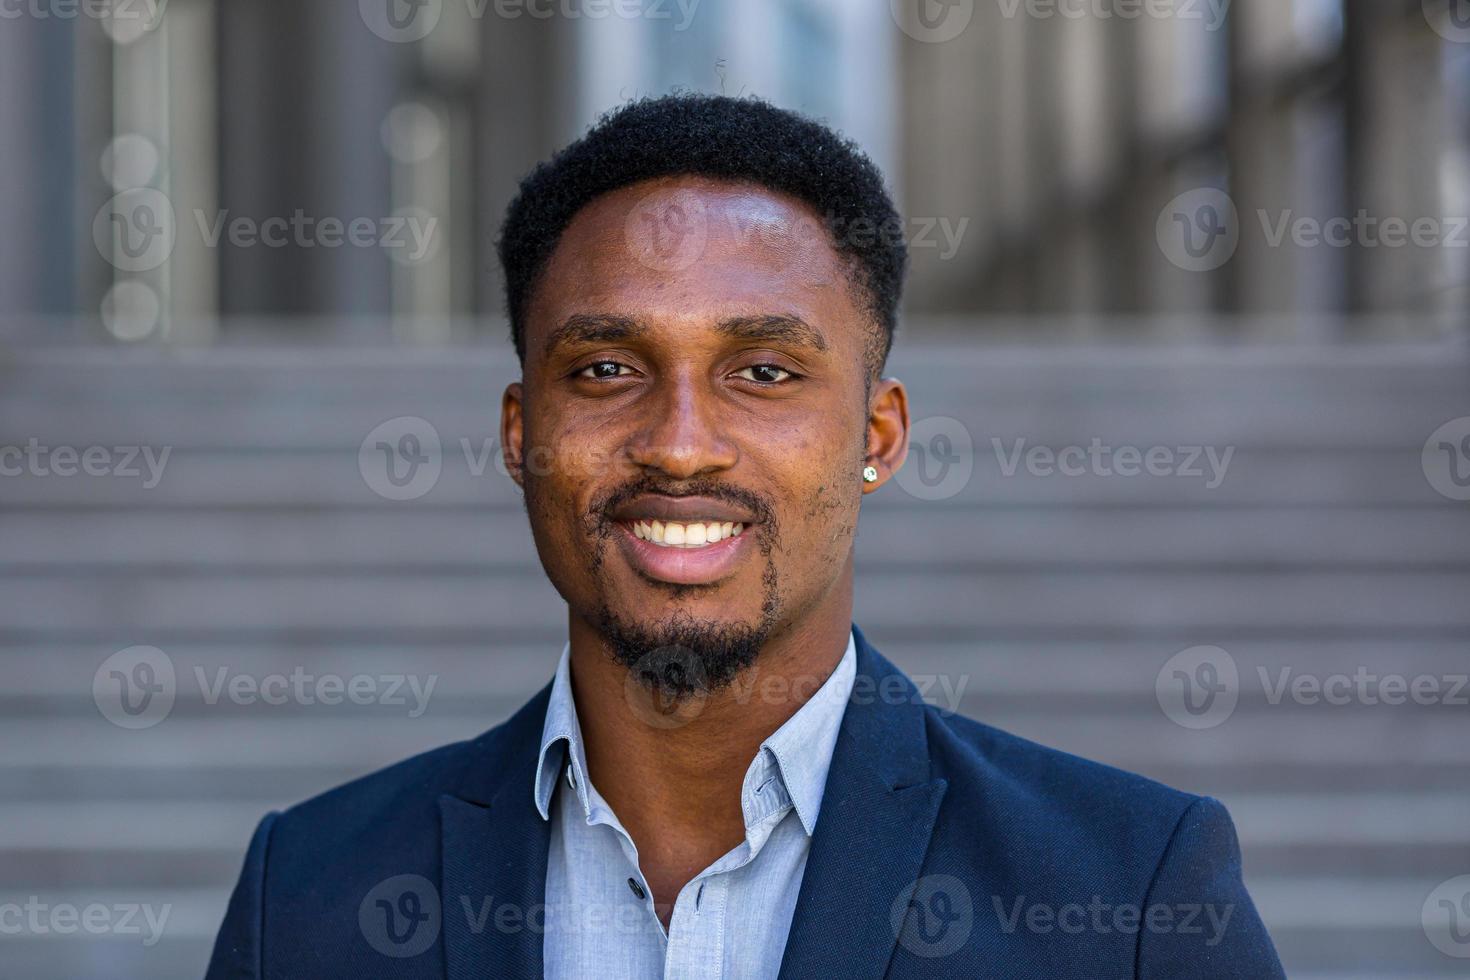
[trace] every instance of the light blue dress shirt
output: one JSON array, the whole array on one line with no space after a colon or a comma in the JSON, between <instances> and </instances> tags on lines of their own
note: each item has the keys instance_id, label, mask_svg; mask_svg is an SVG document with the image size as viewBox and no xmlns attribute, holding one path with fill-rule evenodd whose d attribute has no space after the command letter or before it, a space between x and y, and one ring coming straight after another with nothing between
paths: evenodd
<instances>
[{"instance_id":1,"label":"light blue dress shirt","mask_svg":"<svg viewBox=\"0 0 1470 980\"><path fill-rule=\"evenodd\" d=\"M569 645L564 648L555 676L542 735L535 789L536 807L551 826L545 893L544 970L548 980L647 978L749 980L776 978L780 967L843 714L854 684L857 655L851 633L844 656L822 686L787 722L765 740L747 770L740 795L747 838L685 885L677 897L667 932L655 913L652 893L640 869L636 846L587 776L585 751L570 684Z\"/></svg>"}]
</instances>

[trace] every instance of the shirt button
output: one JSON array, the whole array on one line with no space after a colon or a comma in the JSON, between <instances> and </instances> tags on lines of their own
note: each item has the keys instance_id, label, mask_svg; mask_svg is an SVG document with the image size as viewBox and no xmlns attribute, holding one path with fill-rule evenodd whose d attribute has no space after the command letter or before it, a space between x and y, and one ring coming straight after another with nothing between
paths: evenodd
<instances>
[{"instance_id":1,"label":"shirt button","mask_svg":"<svg viewBox=\"0 0 1470 980\"><path fill-rule=\"evenodd\" d=\"M573 767L569 765L567 769L567 779L569 786L575 789L576 787L576 781Z\"/></svg>"},{"instance_id":2,"label":"shirt button","mask_svg":"<svg viewBox=\"0 0 1470 980\"><path fill-rule=\"evenodd\" d=\"M639 901L645 900L646 894L643 888L635 878L629 877L627 883L631 891Z\"/></svg>"}]
</instances>

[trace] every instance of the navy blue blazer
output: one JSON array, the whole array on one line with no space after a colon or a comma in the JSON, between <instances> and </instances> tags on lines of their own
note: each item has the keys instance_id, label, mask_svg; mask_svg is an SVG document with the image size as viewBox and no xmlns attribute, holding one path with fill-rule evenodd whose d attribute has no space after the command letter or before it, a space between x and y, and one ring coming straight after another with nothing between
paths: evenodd
<instances>
[{"instance_id":1,"label":"navy blue blazer","mask_svg":"<svg viewBox=\"0 0 1470 980\"><path fill-rule=\"evenodd\" d=\"M1240 852L1231 821L1221 804L1041 746L922 703L913 685L855 630L859 683L845 712L782 964L781 979L962 977L1109 980L1113 978L1282 978L1276 951L1242 883ZM506 722L476 739L429 752L261 820L215 945L209 979L536 978L542 975L541 918L550 828L533 805L533 781L549 685Z\"/></svg>"}]
</instances>

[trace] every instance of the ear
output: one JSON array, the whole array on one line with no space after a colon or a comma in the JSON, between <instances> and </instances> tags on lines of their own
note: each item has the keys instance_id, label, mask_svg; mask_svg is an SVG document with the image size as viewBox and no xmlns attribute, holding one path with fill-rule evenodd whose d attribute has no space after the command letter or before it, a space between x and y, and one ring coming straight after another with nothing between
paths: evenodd
<instances>
[{"instance_id":1,"label":"ear","mask_svg":"<svg viewBox=\"0 0 1470 980\"><path fill-rule=\"evenodd\" d=\"M524 488L523 477L523 448L524 434L523 391L521 382L514 382L507 386L502 398L502 411L500 423L500 435L502 456L507 472L519 487Z\"/></svg>"},{"instance_id":2,"label":"ear","mask_svg":"<svg viewBox=\"0 0 1470 980\"><path fill-rule=\"evenodd\" d=\"M870 399L865 464L875 467L879 479L870 483L863 480L862 487L864 493L869 493L881 487L903 463L908 451L910 422L905 388L900 380L889 378L877 381Z\"/></svg>"}]
</instances>

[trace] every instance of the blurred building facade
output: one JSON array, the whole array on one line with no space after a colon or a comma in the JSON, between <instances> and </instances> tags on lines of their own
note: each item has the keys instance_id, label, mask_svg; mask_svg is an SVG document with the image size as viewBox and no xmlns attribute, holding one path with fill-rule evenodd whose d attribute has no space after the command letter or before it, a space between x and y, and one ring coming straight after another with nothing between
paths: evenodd
<instances>
[{"instance_id":1,"label":"blurred building facade","mask_svg":"<svg viewBox=\"0 0 1470 980\"><path fill-rule=\"evenodd\" d=\"M604 111L630 98L677 89L759 95L830 121L866 148L889 176L907 216L914 261L907 307L922 331L932 314L1146 314L1155 312L1329 314L1259 321L1254 329L1328 341L1339 331L1412 329L1380 320L1333 321L1331 313L1448 313L1465 307L1470 247L1385 247L1357 233L1346 247L1302 247L1270 240L1283 221L1352 217L1447 220L1470 212L1470 51L1456 4L1431 0L1178 0L1171 16L1122 16L1132 5L1026 0L929 4L947 20L904 19L903 3L858 5L829 0L685 0L619 5L543 0L365 0L361 4L173 0L157 23L12 18L0 35L0 84L25 98L7 100L0 209L31 233L11 239L0 292L5 313L107 314L120 336L195 342L210 339L221 317L344 314L395 318L402 339L439 341L456 332L498 330L501 298L492 240L519 177ZM412 265L393 262L386 249L210 245L218 216L382 217L407 210L437 218L434 255ZM173 206L177 235L169 263L147 272L119 272L92 239L93 216L131 179L162 190ZM1157 245L1154 219L1176 194L1211 187L1227 192L1238 210L1239 254L1205 275L1172 265Z\"/></svg>"}]
</instances>

